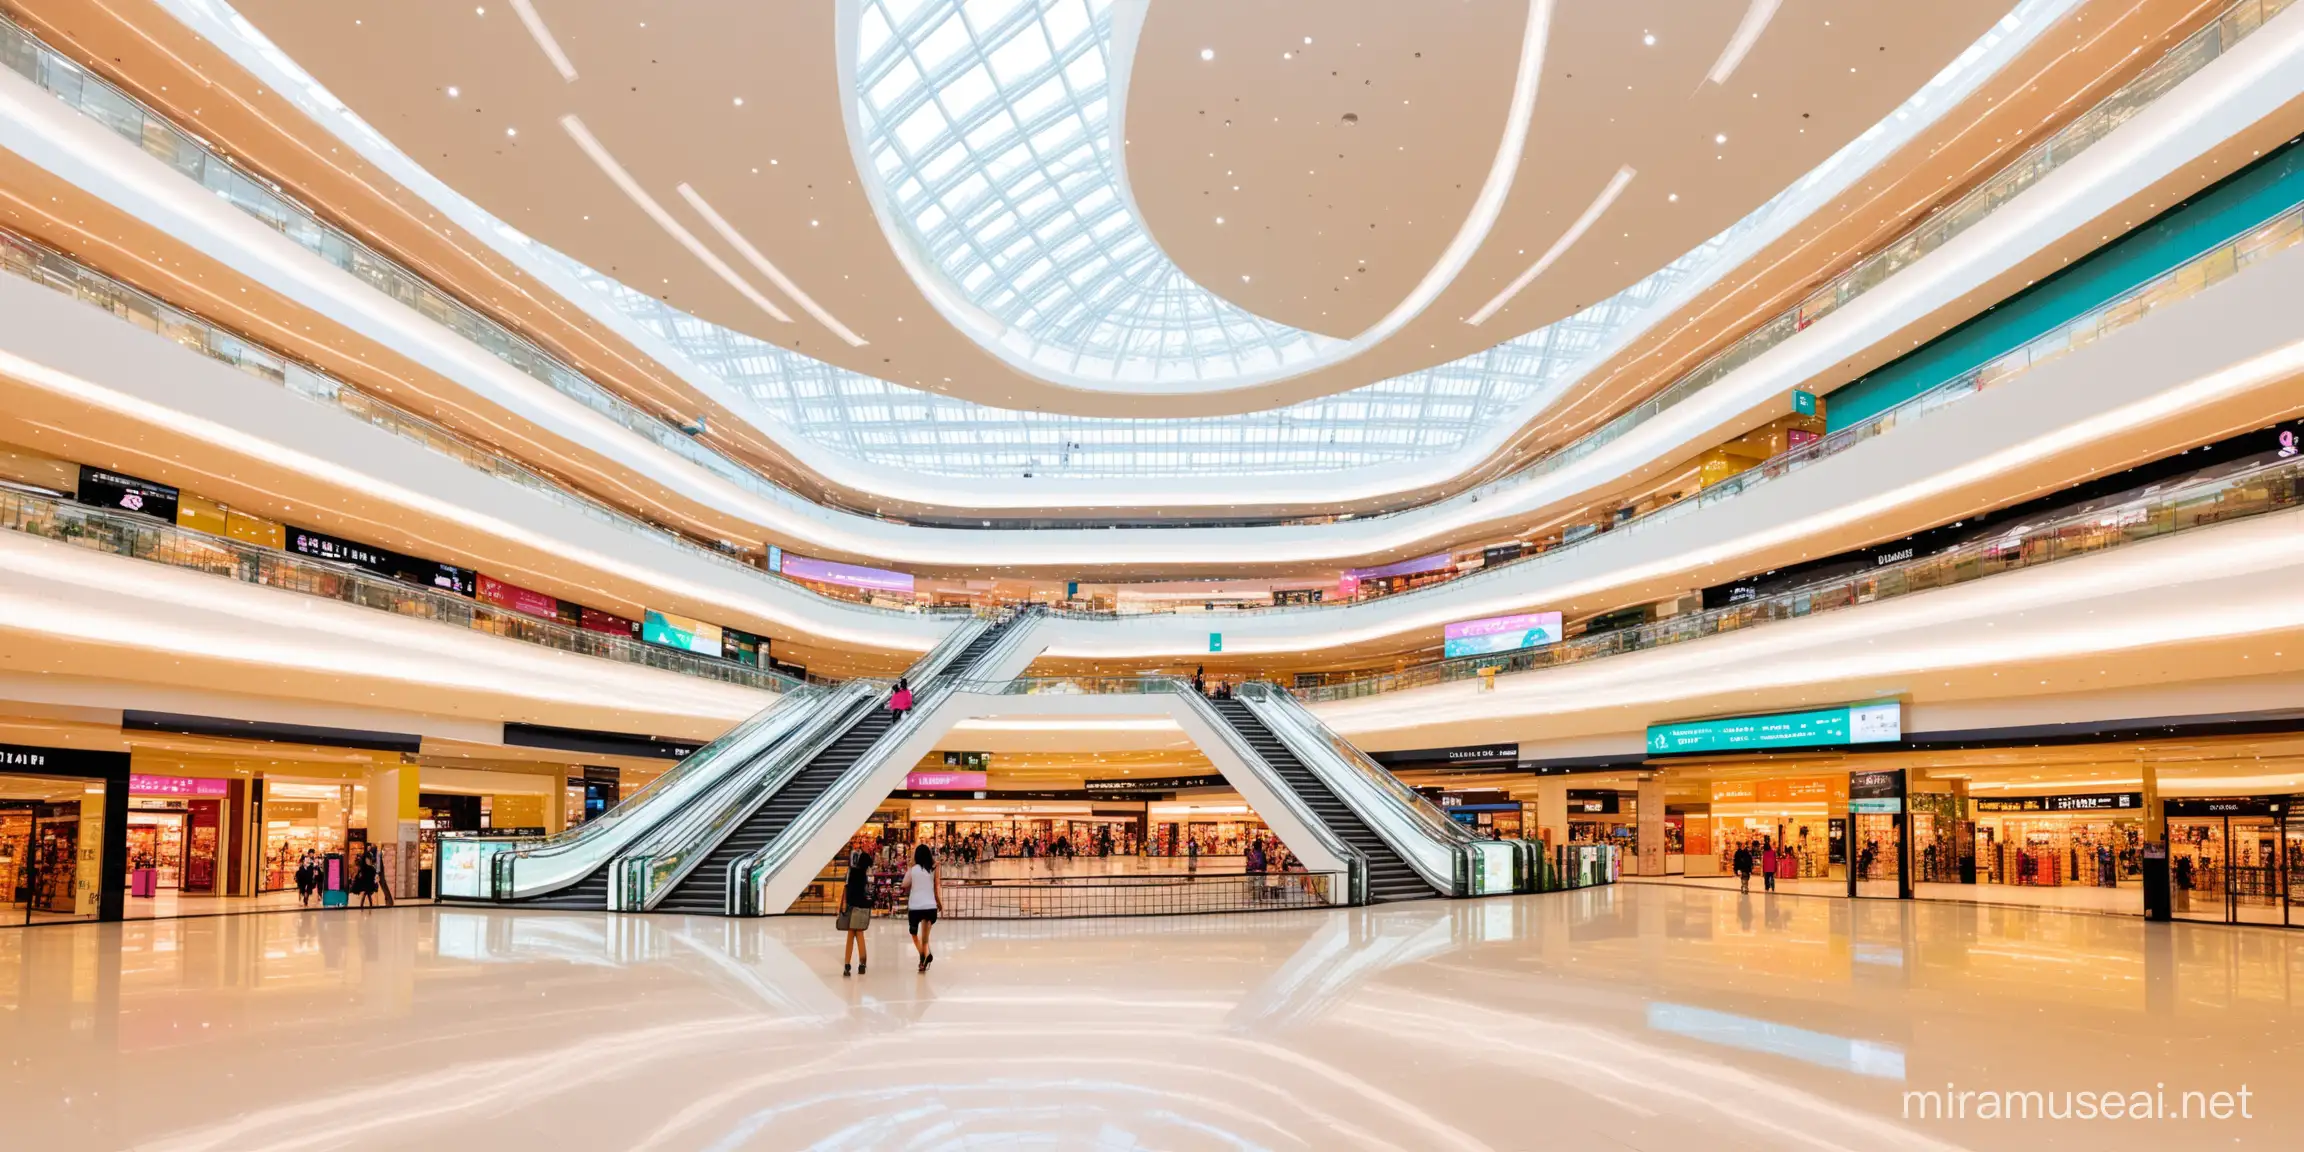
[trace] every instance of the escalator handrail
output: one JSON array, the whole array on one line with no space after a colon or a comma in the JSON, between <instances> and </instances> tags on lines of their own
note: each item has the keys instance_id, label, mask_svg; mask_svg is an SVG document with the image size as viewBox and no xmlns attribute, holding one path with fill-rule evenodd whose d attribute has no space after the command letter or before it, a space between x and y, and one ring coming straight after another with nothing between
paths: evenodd
<instances>
[{"instance_id":1,"label":"escalator handrail","mask_svg":"<svg viewBox=\"0 0 2304 1152\"><path fill-rule=\"evenodd\" d=\"M612 907L619 910L645 910L661 900L701 861L808 761L846 733L885 692L885 686L875 681L854 680L844 683L793 732L751 760L715 793L710 803L692 805L679 821L669 822L644 842L617 858L611 893Z\"/></svg>"},{"instance_id":2,"label":"escalator handrail","mask_svg":"<svg viewBox=\"0 0 2304 1152\"><path fill-rule=\"evenodd\" d=\"M766 881L787 866L800 845L810 838L899 745L907 728L895 725L863 753L775 838L756 852L732 862L725 878L726 907L733 915L760 915ZM967 667L927 680L915 693L912 725L924 722L974 668L996 666L1032 635L1040 621L1040 614L1026 610L992 624L1004 631Z\"/></svg>"},{"instance_id":3,"label":"escalator handrail","mask_svg":"<svg viewBox=\"0 0 2304 1152\"><path fill-rule=\"evenodd\" d=\"M1265 783L1296 818L1304 823L1328 850L1346 863L1349 873L1349 903L1356 905L1368 903L1371 863L1359 849L1343 840L1310 806L1304 799L1246 739L1223 713L1200 691L1183 677L1165 677L1203 718L1211 723L1233 752L1255 771L1259 771Z\"/></svg>"},{"instance_id":4,"label":"escalator handrail","mask_svg":"<svg viewBox=\"0 0 2304 1152\"><path fill-rule=\"evenodd\" d=\"M1238 686L1236 697L1344 803L1426 881L1444 893L1465 895L1467 852L1479 839L1324 723L1276 683L1252 681Z\"/></svg>"},{"instance_id":5,"label":"escalator handrail","mask_svg":"<svg viewBox=\"0 0 2304 1152\"><path fill-rule=\"evenodd\" d=\"M644 836L664 820L673 817L716 786L743 760L770 742L829 691L811 685L795 689L701 747L597 818L547 836L516 841L491 856L488 892L493 899L502 900L541 895L576 882L613 858L619 846ZM531 873L533 892L520 892L522 871ZM574 872L566 874L556 865L573 856ZM585 859L594 847L604 847L596 859ZM539 871L549 872L543 880L533 877Z\"/></svg>"}]
</instances>

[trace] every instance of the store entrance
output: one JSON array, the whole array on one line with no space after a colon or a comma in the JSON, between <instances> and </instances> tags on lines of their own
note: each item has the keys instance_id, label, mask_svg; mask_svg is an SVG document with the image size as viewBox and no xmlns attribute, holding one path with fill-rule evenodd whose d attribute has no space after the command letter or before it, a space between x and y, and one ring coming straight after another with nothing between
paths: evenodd
<instances>
[{"instance_id":1,"label":"store entrance","mask_svg":"<svg viewBox=\"0 0 2304 1152\"><path fill-rule=\"evenodd\" d=\"M127 821L128 869L132 893L139 896L151 896L154 890L180 890L183 886L186 855L186 811L131 810Z\"/></svg>"},{"instance_id":2,"label":"store entrance","mask_svg":"<svg viewBox=\"0 0 2304 1152\"><path fill-rule=\"evenodd\" d=\"M2170 800L2168 826L2173 914L2177 919L2238 924L2280 925L2297 923L2291 913L2294 869L2286 862L2277 802L2258 800ZM2286 843L2295 851L2298 842L2290 838Z\"/></svg>"}]
</instances>

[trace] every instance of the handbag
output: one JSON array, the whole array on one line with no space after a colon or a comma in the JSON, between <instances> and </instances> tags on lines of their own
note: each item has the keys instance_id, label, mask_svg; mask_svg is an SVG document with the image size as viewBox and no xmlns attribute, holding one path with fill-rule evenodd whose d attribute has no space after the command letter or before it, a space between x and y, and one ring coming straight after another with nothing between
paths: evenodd
<instances>
[{"instance_id":1,"label":"handbag","mask_svg":"<svg viewBox=\"0 0 2304 1152\"><path fill-rule=\"evenodd\" d=\"M868 929L872 909L867 907L851 906L841 913L836 919L837 929L841 931L860 931Z\"/></svg>"}]
</instances>

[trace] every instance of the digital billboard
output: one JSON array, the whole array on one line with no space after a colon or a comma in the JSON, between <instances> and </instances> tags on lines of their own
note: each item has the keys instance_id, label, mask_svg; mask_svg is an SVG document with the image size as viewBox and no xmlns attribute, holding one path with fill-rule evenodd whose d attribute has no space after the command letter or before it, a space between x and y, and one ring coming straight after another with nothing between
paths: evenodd
<instances>
[{"instance_id":1,"label":"digital billboard","mask_svg":"<svg viewBox=\"0 0 2304 1152\"><path fill-rule=\"evenodd\" d=\"M1555 643L1561 638L1562 614L1556 611L1485 618L1447 624L1444 630L1444 657L1474 656L1507 652Z\"/></svg>"},{"instance_id":2,"label":"digital billboard","mask_svg":"<svg viewBox=\"0 0 2304 1152\"><path fill-rule=\"evenodd\" d=\"M1653 754L1746 750L1785 747L1811 747L1893 742L1901 739L1901 705L1895 701L1788 713L1659 724L1648 727L1647 751Z\"/></svg>"},{"instance_id":3,"label":"digital billboard","mask_svg":"<svg viewBox=\"0 0 2304 1152\"><path fill-rule=\"evenodd\" d=\"M714 657L722 657L722 633L719 626L651 609L645 612L642 637L646 642Z\"/></svg>"},{"instance_id":4,"label":"digital billboard","mask_svg":"<svg viewBox=\"0 0 2304 1152\"><path fill-rule=\"evenodd\" d=\"M910 574L808 558L782 553L777 570L791 579L812 581L870 590L896 592L911 594L915 589L915 579Z\"/></svg>"}]
</instances>

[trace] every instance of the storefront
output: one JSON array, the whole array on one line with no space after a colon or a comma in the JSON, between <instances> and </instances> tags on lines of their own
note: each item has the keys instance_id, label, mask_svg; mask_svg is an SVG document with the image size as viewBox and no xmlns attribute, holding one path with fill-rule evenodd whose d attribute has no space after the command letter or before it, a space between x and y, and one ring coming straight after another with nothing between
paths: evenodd
<instances>
[{"instance_id":1,"label":"storefront","mask_svg":"<svg viewBox=\"0 0 2304 1152\"><path fill-rule=\"evenodd\" d=\"M1683 815L1683 869L1687 876L1730 876L1736 851L1745 849L1758 861L1770 846L1779 850L1778 879L1844 880L1848 775L1843 773L1756 779L1713 780L1707 812Z\"/></svg>"},{"instance_id":2,"label":"storefront","mask_svg":"<svg viewBox=\"0 0 2304 1152\"><path fill-rule=\"evenodd\" d=\"M126 833L128 886L132 898L149 898L164 892L215 896L225 891L229 828L227 808L235 782L223 779L134 773L130 778Z\"/></svg>"},{"instance_id":3,"label":"storefront","mask_svg":"<svg viewBox=\"0 0 2304 1152\"><path fill-rule=\"evenodd\" d=\"M124 753L0 744L0 926L121 918L126 880L129 757Z\"/></svg>"},{"instance_id":4,"label":"storefront","mask_svg":"<svg viewBox=\"0 0 2304 1152\"><path fill-rule=\"evenodd\" d=\"M2119 792L2039 796L1977 798L1969 802L1973 815L1973 876L1965 882L2045 887L2076 885L2109 888L2140 885L2146 826L2143 793Z\"/></svg>"},{"instance_id":5,"label":"storefront","mask_svg":"<svg viewBox=\"0 0 2304 1152\"><path fill-rule=\"evenodd\" d=\"M334 780L270 777L262 781L263 792L261 862L258 871L258 892L293 890L296 870L307 853L323 859L332 854L349 854L354 844L366 842L366 786Z\"/></svg>"},{"instance_id":6,"label":"storefront","mask_svg":"<svg viewBox=\"0 0 2304 1152\"><path fill-rule=\"evenodd\" d=\"M2292 817L2292 797L2181 798L2165 800L2172 907L2176 919L2242 924L2304 926L2304 836L2304 822Z\"/></svg>"}]
</instances>

